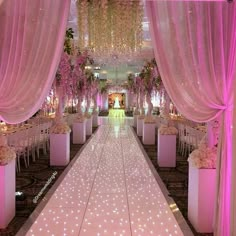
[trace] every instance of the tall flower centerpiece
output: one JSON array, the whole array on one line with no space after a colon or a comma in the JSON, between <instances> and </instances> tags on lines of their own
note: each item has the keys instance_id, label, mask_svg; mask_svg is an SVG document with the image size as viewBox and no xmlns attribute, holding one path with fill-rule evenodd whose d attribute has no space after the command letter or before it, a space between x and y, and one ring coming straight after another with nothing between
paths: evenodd
<instances>
[{"instance_id":1,"label":"tall flower centerpiece","mask_svg":"<svg viewBox=\"0 0 236 236\"><path fill-rule=\"evenodd\" d=\"M73 85L75 96L76 94L77 102L77 111L78 115L77 119L82 121L84 120L83 115L81 104L85 95L86 89L86 82L85 67L87 62L87 58L88 56L87 51L84 51L83 53L78 50L77 54L75 56L74 68L73 72L73 76L74 86Z\"/></svg>"},{"instance_id":2,"label":"tall flower centerpiece","mask_svg":"<svg viewBox=\"0 0 236 236\"><path fill-rule=\"evenodd\" d=\"M136 104L134 112L134 115L138 115L140 114L139 109L139 90L137 81L135 75L132 73L131 72L128 76L127 81L127 85L128 89L130 92L131 93L136 95Z\"/></svg>"},{"instance_id":3,"label":"tall flower centerpiece","mask_svg":"<svg viewBox=\"0 0 236 236\"><path fill-rule=\"evenodd\" d=\"M131 73L128 76L127 83L127 87L131 94L134 94L136 97L136 102L135 109L133 113L134 121L134 127L137 127L138 119L139 114L140 116L139 103L139 94L140 90L139 85L140 87L140 82L141 82L139 78L135 77L135 75Z\"/></svg>"},{"instance_id":4,"label":"tall flower centerpiece","mask_svg":"<svg viewBox=\"0 0 236 236\"><path fill-rule=\"evenodd\" d=\"M89 109L91 105L91 101L93 94L94 90L93 92L93 85L95 85L95 77L91 70L86 70L86 104L85 115L88 116L89 116Z\"/></svg>"},{"instance_id":5,"label":"tall flower centerpiece","mask_svg":"<svg viewBox=\"0 0 236 236\"><path fill-rule=\"evenodd\" d=\"M108 81L106 80L101 80L100 79L99 83L98 87L99 85L98 91L100 98L100 106L101 110L105 111L106 109L107 111L107 106L106 104L108 96L108 90L109 86L108 85Z\"/></svg>"},{"instance_id":6,"label":"tall flower centerpiece","mask_svg":"<svg viewBox=\"0 0 236 236\"><path fill-rule=\"evenodd\" d=\"M57 133L70 132L70 129L66 123L63 119L63 114L65 102L66 97L72 96L73 94L73 78L72 74L73 68L72 61L73 45L72 47L73 34L73 30L70 28L66 30L65 35L64 47L64 51L62 54L58 69L56 74L55 83L56 92L58 99L58 107L56 113L55 124L52 126L51 131L53 133Z\"/></svg>"},{"instance_id":7,"label":"tall flower centerpiece","mask_svg":"<svg viewBox=\"0 0 236 236\"><path fill-rule=\"evenodd\" d=\"M70 160L70 134L71 130L67 123L63 120L63 115L65 100L66 96L71 96L73 92L73 81L72 70L73 72L72 57L71 58L72 50L71 41L73 38L73 33L72 29L67 29L65 36L64 47L64 51L62 54L58 69L57 71L55 85L56 83L56 91L58 98L58 106L54 123L50 130L50 166L64 166L68 164Z\"/></svg>"},{"instance_id":8,"label":"tall flower centerpiece","mask_svg":"<svg viewBox=\"0 0 236 236\"><path fill-rule=\"evenodd\" d=\"M80 144L85 142L86 134L91 136L92 130L92 119L90 113L89 115L89 110L92 96L95 89L95 82L94 84L95 79L94 75L91 69L91 66L94 62L90 56L87 50L83 51L78 50L75 56L75 61L73 73L74 87L75 93L77 97L78 101L78 116L76 121L73 125L73 142L76 143L80 143ZM85 99L86 103L85 113L83 115L81 107L82 100Z\"/></svg>"},{"instance_id":9,"label":"tall flower centerpiece","mask_svg":"<svg viewBox=\"0 0 236 236\"><path fill-rule=\"evenodd\" d=\"M77 100L77 119L74 120L73 125L73 143L76 144L81 144L85 143L86 139L86 119L83 114L81 104L86 94L86 79L85 68L87 61L88 55L87 51L82 52L78 50L75 56L74 61L74 68L72 73L73 77L73 83L74 81L73 87L74 93Z\"/></svg>"},{"instance_id":10,"label":"tall flower centerpiece","mask_svg":"<svg viewBox=\"0 0 236 236\"><path fill-rule=\"evenodd\" d=\"M64 106L66 95L71 93L71 84L73 83L71 80L71 67L70 56L66 53L64 52L61 59L58 70L56 76L56 91L58 99L58 107L56 112L55 123L51 128L52 133L57 132L55 133L62 132L70 132L70 130L68 126L64 120L63 121L63 116ZM64 127L62 130L62 126Z\"/></svg>"},{"instance_id":11,"label":"tall flower centerpiece","mask_svg":"<svg viewBox=\"0 0 236 236\"><path fill-rule=\"evenodd\" d=\"M152 116L153 105L151 101L152 94L155 92L161 92L159 91L163 88L161 78L158 69L155 59L152 59L152 60L146 63L143 68L140 74L141 79L143 80L144 88L145 89L143 89L146 96L146 100L148 104L148 110L146 120L146 122L151 122L153 121Z\"/></svg>"},{"instance_id":12,"label":"tall flower centerpiece","mask_svg":"<svg viewBox=\"0 0 236 236\"><path fill-rule=\"evenodd\" d=\"M135 81L136 85L135 85L137 89L138 93L139 103L139 107L140 113L143 117L145 115L144 106L144 100L145 90L145 86L143 77L139 76L137 76L136 78L135 76Z\"/></svg>"},{"instance_id":13,"label":"tall flower centerpiece","mask_svg":"<svg viewBox=\"0 0 236 236\"><path fill-rule=\"evenodd\" d=\"M86 99L86 104L89 104L91 95L90 96L91 91L90 84L91 77L94 77L89 65L91 65L95 62L93 60L88 53L88 51L86 50L82 52L78 49L77 52L74 57L74 65L72 73L73 81L73 92L78 101L77 106L78 115L78 119L83 119L83 115L82 111L81 104L84 98ZM87 105L86 107L86 112L87 110Z\"/></svg>"}]
</instances>

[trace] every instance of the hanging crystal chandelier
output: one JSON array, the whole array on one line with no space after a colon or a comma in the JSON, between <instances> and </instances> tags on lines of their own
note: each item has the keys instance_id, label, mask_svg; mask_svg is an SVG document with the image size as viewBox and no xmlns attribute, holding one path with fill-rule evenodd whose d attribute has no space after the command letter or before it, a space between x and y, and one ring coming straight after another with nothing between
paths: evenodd
<instances>
[{"instance_id":1,"label":"hanging crystal chandelier","mask_svg":"<svg viewBox=\"0 0 236 236\"><path fill-rule=\"evenodd\" d=\"M108 61L115 56L119 58L124 58L128 55L131 55L141 51L143 36L142 28L143 10L142 1L138 0L77 0L78 22L78 47L82 50L89 49L95 59L100 58L107 58Z\"/></svg>"}]
</instances>

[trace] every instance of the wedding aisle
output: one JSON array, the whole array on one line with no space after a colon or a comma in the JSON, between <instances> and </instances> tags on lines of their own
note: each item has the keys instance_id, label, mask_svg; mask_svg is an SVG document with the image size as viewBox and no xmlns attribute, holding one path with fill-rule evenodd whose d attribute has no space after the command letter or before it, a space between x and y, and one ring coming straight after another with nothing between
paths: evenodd
<instances>
[{"instance_id":1,"label":"wedding aisle","mask_svg":"<svg viewBox=\"0 0 236 236\"><path fill-rule=\"evenodd\" d=\"M128 124L130 120L120 119L104 119L106 122L97 131L75 161L66 171L64 177L46 204L40 206L32 215L30 219L18 235L76 235L99 236L106 235L110 236L114 235L121 236L138 235L142 236L155 235L192 235L186 223L182 217L173 201L169 198L165 199L166 192L162 193L163 185L155 172L153 175L152 169L148 163L145 156L140 147L132 128ZM32 226L29 222L33 222Z\"/></svg>"}]
</instances>

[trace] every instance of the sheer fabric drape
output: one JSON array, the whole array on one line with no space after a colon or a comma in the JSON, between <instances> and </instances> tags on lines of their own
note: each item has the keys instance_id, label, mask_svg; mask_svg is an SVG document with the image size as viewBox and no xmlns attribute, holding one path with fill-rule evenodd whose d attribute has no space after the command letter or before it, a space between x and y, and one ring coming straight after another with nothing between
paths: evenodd
<instances>
[{"instance_id":1,"label":"sheer fabric drape","mask_svg":"<svg viewBox=\"0 0 236 236\"><path fill-rule=\"evenodd\" d=\"M29 118L39 109L50 89L55 76L56 70L61 56L69 11L70 5L70 0L65 0L61 1L55 0L39 0L35 1L29 0L7 0L2 3L0 7L0 99L0 119L10 123L16 123L21 122Z\"/></svg>"},{"instance_id":2,"label":"sheer fabric drape","mask_svg":"<svg viewBox=\"0 0 236 236\"><path fill-rule=\"evenodd\" d=\"M230 208L230 190L234 194L231 200L231 206L235 205L235 187L231 183L231 172L236 166L232 166L232 118L233 96L233 83L236 73L236 7L235 3L230 4L226 2L162 1L146 1L152 40L155 52L155 56L163 81L165 88L179 111L187 118L197 122L206 122L220 116L222 121L221 131L221 135L218 147L219 152L217 170L217 195L215 219L215 235L222 236L233 235L233 231L236 232L235 225L235 209ZM231 234L230 233L230 210L232 215Z\"/></svg>"}]
</instances>

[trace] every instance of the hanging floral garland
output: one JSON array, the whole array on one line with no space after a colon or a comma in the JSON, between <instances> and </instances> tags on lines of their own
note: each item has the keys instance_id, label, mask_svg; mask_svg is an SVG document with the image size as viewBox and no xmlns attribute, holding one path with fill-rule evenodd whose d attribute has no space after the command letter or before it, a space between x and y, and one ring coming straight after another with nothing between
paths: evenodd
<instances>
[{"instance_id":1,"label":"hanging floral garland","mask_svg":"<svg viewBox=\"0 0 236 236\"><path fill-rule=\"evenodd\" d=\"M78 41L78 45L80 49L90 48L96 57L110 55L128 54L136 52L140 50L142 45L142 30L143 8L142 1L138 0L134 1L110 0L77 0L78 20L78 30L79 34Z\"/></svg>"}]
</instances>

